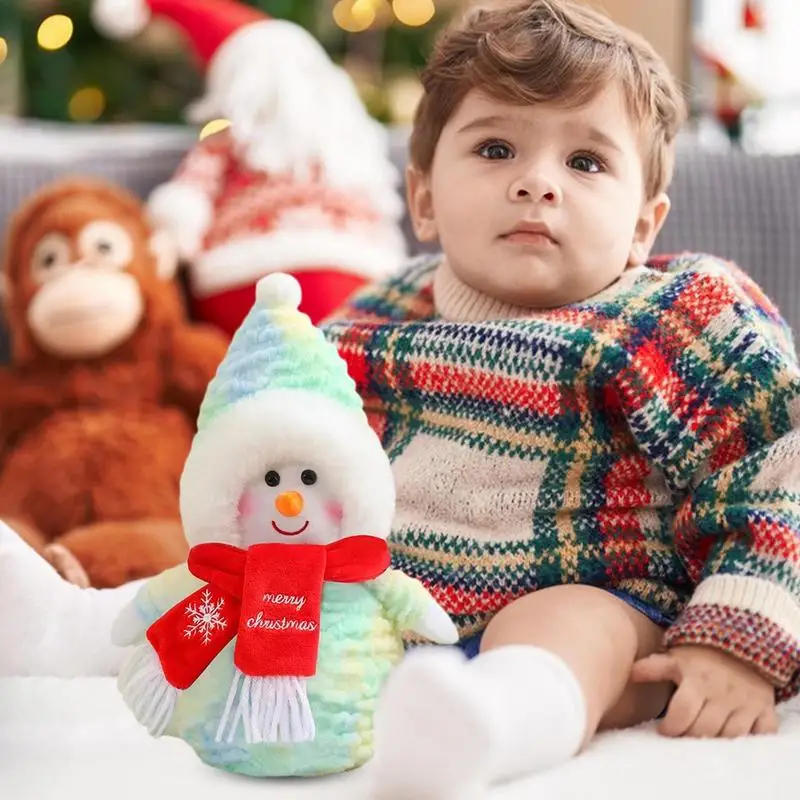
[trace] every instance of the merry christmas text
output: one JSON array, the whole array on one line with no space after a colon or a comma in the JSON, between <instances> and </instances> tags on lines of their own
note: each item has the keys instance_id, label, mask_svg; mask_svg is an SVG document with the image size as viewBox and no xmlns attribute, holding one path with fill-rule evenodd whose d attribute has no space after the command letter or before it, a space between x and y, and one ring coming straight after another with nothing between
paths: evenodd
<instances>
[{"instance_id":1,"label":"merry christmas text","mask_svg":"<svg viewBox=\"0 0 800 800\"><path fill-rule=\"evenodd\" d=\"M286 630L290 629L305 632L312 632L317 630L318 625L315 621L305 620L289 620L285 617L280 619L264 618L263 614L260 610L255 617L250 617L246 622L247 628L256 628L270 630Z\"/></svg>"},{"instance_id":2,"label":"merry christmas text","mask_svg":"<svg viewBox=\"0 0 800 800\"><path fill-rule=\"evenodd\" d=\"M305 596L299 596L280 594L265 593L262 598L263 602L270 604L281 605L289 605L295 607L298 612L302 609L306 602Z\"/></svg>"}]
</instances>

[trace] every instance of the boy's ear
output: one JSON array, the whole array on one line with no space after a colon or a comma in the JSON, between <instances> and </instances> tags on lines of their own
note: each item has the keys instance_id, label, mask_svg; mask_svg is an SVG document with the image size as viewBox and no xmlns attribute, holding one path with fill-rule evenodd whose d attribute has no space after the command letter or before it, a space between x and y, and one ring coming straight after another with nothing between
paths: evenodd
<instances>
[{"instance_id":1,"label":"boy's ear","mask_svg":"<svg viewBox=\"0 0 800 800\"><path fill-rule=\"evenodd\" d=\"M637 266L646 263L655 240L665 221L670 209L670 199L665 193L661 193L644 205L641 215L637 222L628 260L628 266Z\"/></svg>"},{"instance_id":2,"label":"boy's ear","mask_svg":"<svg viewBox=\"0 0 800 800\"><path fill-rule=\"evenodd\" d=\"M413 165L409 165L406 169L406 186L407 202L416 237L421 242L428 242L435 241L438 235L434 217L432 197L429 178Z\"/></svg>"}]
</instances>

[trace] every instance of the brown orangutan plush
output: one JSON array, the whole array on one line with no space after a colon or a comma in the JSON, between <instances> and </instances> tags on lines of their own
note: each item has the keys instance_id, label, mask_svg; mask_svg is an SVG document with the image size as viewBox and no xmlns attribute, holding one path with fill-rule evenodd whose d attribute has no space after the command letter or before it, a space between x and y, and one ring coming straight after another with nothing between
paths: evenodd
<instances>
[{"instance_id":1,"label":"brown orangutan plush","mask_svg":"<svg viewBox=\"0 0 800 800\"><path fill-rule=\"evenodd\" d=\"M186 559L187 549L179 519L178 486L202 396L227 348L228 339L215 329L188 324L175 274L177 260L168 240L151 229L138 198L106 182L77 179L56 182L37 193L13 216L7 236L3 283L6 317L12 339L12 365L0 369L0 515L68 579L79 584L106 587L155 574Z\"/></svg>"}]
</instances>

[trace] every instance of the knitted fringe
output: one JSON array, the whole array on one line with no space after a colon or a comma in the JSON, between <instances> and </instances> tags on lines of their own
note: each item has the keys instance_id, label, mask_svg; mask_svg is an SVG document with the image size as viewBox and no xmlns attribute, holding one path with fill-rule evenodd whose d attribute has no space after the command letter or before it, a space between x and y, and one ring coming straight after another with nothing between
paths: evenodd
<instances>
[{"instance_id":1,"label":"knitted fringe","mask_svg":"<svg viewBox=\"0 0 800 800\"><path fill-rule=\"evenodd\" d=\"M246 743L295 743L313 741L316 734L315 723L307 695L307 680L296 677L254 677L245 675L237 669L231 684L223 715L216 734L216 742L222 742L227 729L226 742L232 742L241 723Z\"/></svg>"},{"instance_id":2,"label":"knitted fringe","mask_svg":"<svg viewBox=\"0 0 800 800\"><path fill-rule=\"evenodd\" d=\"M139 722L146 727L150 734L157 737L162 735L173 715L179 690L171 685L166 679L156 653L149 644L141 646L118 676L118 688Z\"/></svg>"}]
</instances>

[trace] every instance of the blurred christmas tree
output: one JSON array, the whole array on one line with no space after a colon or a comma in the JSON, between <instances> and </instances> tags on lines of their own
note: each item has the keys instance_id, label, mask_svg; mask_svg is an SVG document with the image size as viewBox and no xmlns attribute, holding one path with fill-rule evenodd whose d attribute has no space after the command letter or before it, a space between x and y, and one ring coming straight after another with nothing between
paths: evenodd
<instances>
[{"instance_id":1,"label":"blurred christmas tree","mask_svg":"<svg viewBox=\"0 0 800 800\"><path fill-rule=\"evenodd\" d=\"M0 112L46 120L88 122L182 122L184 107L201 92L203 77L180 30L164 20L155 20L141 36L130 42L112 41L97 33L89 17L90 0L0 0ZM353 76L371 112L382 121L407 122L418 97L417 75L437 31L448 19L460 0L242 0L274 17L294 21L312 32L336 61L343 64Z\"/></svg>"}]
</instances>

